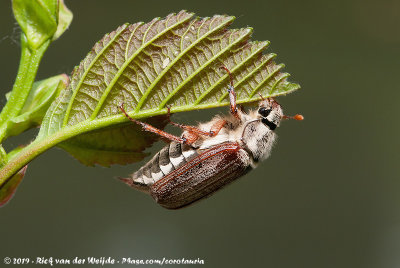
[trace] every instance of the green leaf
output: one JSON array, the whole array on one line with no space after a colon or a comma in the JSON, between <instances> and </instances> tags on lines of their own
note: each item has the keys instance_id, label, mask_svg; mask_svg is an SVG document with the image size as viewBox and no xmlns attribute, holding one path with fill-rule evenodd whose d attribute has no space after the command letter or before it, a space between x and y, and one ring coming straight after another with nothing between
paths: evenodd
<instances>
[{"instance_id":1,"label":"green leaf","mask_svg":"<svg viewBox=\"0 0 400 268\"><path fill-rule=\"evenodd\" d=\"M68 28L72 21L73 17L73 15L71 11L65 5L63 0L59 0L59 11L58 24L57 29L53 37L53 41L59 38Z\"/></svg>"},{"instance_id":2,"label":"green leaf","mask_svg":"<svg viewBox=\"0 0 400 268\"><path fill-rule=\"evenodd\" d=\"M108 128L90 132L89 134L80 135L75 138L60 144L59 146L67 151L85 165L92 166L96 164L103 166L109 166L113 164L119 164L123 165L141 160L149 154L142 152L148 147L159 139L157 135L149 133L146 135L142 135L141 127L134 124L122 125L124 126L119 125L108 127ZM144 121L158 128L163 129L168 122L166 116L155 116Z\"/></svg>"},{"instance_id":3,"label":"green leaf","mask_svg":"<svg viewBox=\"0 0 400 268\"><path fill-rule=\"evenodd\" d=\"M26 165L6 182L6 183L0 186L0 207L1 207L8 203L15 193L16 190L18 186L22 180L25 174L26 170L28 166Z\"/></svg>"},{"instance_id":4,"label":"green leaf","mask_svg":"<svg viewBox=\"0 0 400 268\"><path fill-rule=\"evenodd\" d=\"M58 21L58 0L13 0L13 9L14 15L20 26L27 38L30 49L37 49L46 41L52 38L57 29Z\"/></svg>"},{"instance_id":5,"label":"green leaf","mask_svg":"<svg viewBox=\"0 0 400 268\"><path fill-rule=\"evenodd\" d=\"M132 138L126 139L122 138L127 132L123 126L129 122L117 107L123 103L130 116L141 119L167 114L167 106L171 106L171 113L224 106L229 104L228 93L229 75L219 67L226 66L233 74L238 103L247 103L259 100L259 93L265 97L283 95L298 89L299 85L287 81L288 74L280 72L284 66L273 61L275 54L262 54L270 42L250 41L252 28L236 29L227 29L235 18L231 16L219 15L209 18L197 18L191 13L182 11L177 14L170 14L164 19L157 18L148 23L125 24L99 41L88 55L74 71L69 86L52 105L45 117L37 141L55 134L60 140L71 139L60 145L72 153L83 162L90 165L96 163L105 165L128 162L120 154L131 153L135 155L129 161L139 160L144 149L155 141L147 138L149 134L131 126ZM98 148L106 147L106 156L102 156ZM90 152L83 156L85 150ZM115 154L115 159L110 161Z\"/></svg>"},{"instance_id":6,"label":"green leaf","mask_svg":"<svg viewBox=\"0 0 400 268\"><path fill-rule=\"evenodd\" d=\"M8 136L17 135L30 128L34 127L39 126L46 112L51 104L63 89L67 87L69 80L68 75L62 74L43 80L34 83L32 89L29 93L28 97L23 107L19 116L9 119L12 123L12 127L9 128Z\"/></svg>"}]
</instances>

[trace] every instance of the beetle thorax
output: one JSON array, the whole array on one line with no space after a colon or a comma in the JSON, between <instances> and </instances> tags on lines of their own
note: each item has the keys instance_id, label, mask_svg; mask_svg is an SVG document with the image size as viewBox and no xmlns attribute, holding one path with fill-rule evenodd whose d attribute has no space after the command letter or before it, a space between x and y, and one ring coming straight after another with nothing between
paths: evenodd
<instances>
[{"instance_id":1,"label":"beetle thorax","mask_svg":"<svg viewBox=\"0 0 400 268\"><path fill-rule=\"evenodd\" d=\"M275 132L271 130L264 124L260 121L254 121L248 123L243 130L243 135L241 141L242 145L249 153L255 162L261 161L269 156L273 145L276 138Z\"/></svg>"},{"instance_id":2,"label":"beetle thorax","mask_svg":"<svg viewBox=\"0 0 400 268\"><path fill-rule=\"evenodd\" d=\"M257 162L267 158L270 154L273 145L277 136L274 132L275 128L279 126L283 113L281 106L275 101L271 99L266 99L268 100L261 101L258 110L252 111L247 115L243 117L242 127L243 129L241 140L243 146L251 155L254 161Z\"/></svg>"}]
</instances>

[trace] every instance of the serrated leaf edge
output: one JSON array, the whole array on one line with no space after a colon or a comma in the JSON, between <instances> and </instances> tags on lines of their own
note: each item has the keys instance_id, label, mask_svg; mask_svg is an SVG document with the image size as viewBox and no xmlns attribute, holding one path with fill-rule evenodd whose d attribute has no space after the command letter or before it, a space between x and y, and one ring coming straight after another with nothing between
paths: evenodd
<instances>
[{"instance_id":1,"label":"serrated leaf edge","mask_svg":"<svg viewBox=\"0 0 400 268\"><path fill-rule=\"evenodd\" d=\"M264 41L262 46L261 46L247 57L247 58L238 64L233 68L229 71L233 74L236 71L242 67L251 59L256 56L263 51L270 45L269 41ZM201 103L201 101L219 85L225 80L229 78L229 74L228 73L224 75L212 86L201 94L193 104L195 106ZM271 59L267 59L267 60L258 67L257 67L245 77L235 84L234 87L237 87L248 78L250 74L253 74L258 70L266 63ZM224 95L224 99L226 96L228 95ZM273 55L272 53L268 55Z\"/></svg>"}]
</instances>

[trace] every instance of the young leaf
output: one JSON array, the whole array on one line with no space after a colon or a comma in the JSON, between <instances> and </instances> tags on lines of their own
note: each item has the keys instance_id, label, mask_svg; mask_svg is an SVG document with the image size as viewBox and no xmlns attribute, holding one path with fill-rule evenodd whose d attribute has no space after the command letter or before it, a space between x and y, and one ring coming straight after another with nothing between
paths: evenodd
<instances>
[{"instance_id":1,"label":"young leaf","mask_svg":"<svg viewBox=\"0 0 400 268\"><path fill-rule=\"evenodd\" d=\"M59 38L68 28L71 22L72 22L73 16L72 12L66 7L63 0L59 0L59 7L58 20L58 24L57 29L52 39L53 41Z\"/></svg>"},{"instance_id":2,"label":"young leaf","mask_svg":"<svg viewBox=\"0 0 400 268\"><path fill-rule=\"evenodd\" d=\"M39 81L34 83L32 89L29 93L28 97L24 105L19 116L9 119L12 123L12 127L10 127L7 136L17 135L26 130L33 127L40 125L44 116L50 105L55 99L63 89L67 87L69 79L65 74L61 74L44 80Z\"/></svg>"},{"instance_id":3,"label":"young leaf","mask_svg":"<svg viewBox=\"0 0 400 268\"><path fill-rule=\"evenodd\" d=\"M1 207L8 203L15 193L16 190L18 186L22 180L25 174L26 170L28 166L26 165L19 171L14 175L4 184L0 186L0 207Z\"/></svg>"},{"instance_id":4,"label":"young leaf","mask_svg":"<svg viewBox=\"0 0 400 268\"><path fill-rule=\"evenodd\" d=\"M45 41L50 39L57 30L58 18L58 0L13 0L13 9L14 15L26 37L30 48L35 49L39 48Z\"/></svg>"},{"instance_id":5,"label":"young leaf","mask_svg":"<svg viewBox=\"0 0 400 268\"><path fill-rule=\"evenodd\" d=\"M113 154L127 153L120 148L129 148L128 153L137 154L130 161L141 158L142 151L154 141L147 138L149 134L141 131L137 128L131 127L133 139L123 139L114 141L126 135L121 123L128 122L117 107L123 103L130 116L134 118L147 118L167 113L167 107L171 106L171 113L229 105L227 90L229 75L219 68L224 65L232 72L238 103L247 103L259 100L259 94L266 97L286 94L300 88L297 84L290 83L285 79L290 75L281 72L283 64L276 65L273 59L276 54L262 54L270 42L255 42L249 40L252 32L252 28L238 29L227 29L235 17L220 15L209 18L197 18L191 13L182 11L177 14L170 14L164 19L157 18L146 24L140 23L123 25L99 41L88 55L73 72L70 85L52 105L43 121L38 140L55 134L59 137L75 138L64 142L61 146L67 149L74 147L74 155L87 164L100 163L108 166ZM115 140L106 146L107 155L103 160L100 153L82 155L85 150L103 148L104 137ZM125 159L118 159L112 163L126 163Z\"/></svg>"}]
</instances>

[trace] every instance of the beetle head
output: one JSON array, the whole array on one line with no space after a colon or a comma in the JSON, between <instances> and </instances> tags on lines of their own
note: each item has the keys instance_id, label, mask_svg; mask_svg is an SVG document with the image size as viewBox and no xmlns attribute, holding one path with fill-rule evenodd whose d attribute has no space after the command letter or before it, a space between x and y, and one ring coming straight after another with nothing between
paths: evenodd
<instances>
[{"instance_id":1,"label":"beetle head","mask_svg":"<svg viewBox=\"0 0 400 268\"><path fill-rule=\"evenodd\" d=\"M260 102L258 110L258 114L261 120L261 122L268 126L271 130L273 130L278 126L282 118L284 118L283 111L280 104L275 100L272 98L266 98L268 99L264 99Z\"/></svg>"},{"instance_id":2,"label":"beetle head","mask_svg":"<svg viewBox=\"0 0 400 268\"><path fill-rule=\"evenodd\" d=\"M279 126L281 120L284 119L293 119L301 121L305 118L301 115L297 114L294 116L288 116L283 114L283 111L280 104L274 99L273 98L269 98L265 99L263 98L259 105L258 113L261 119L261 121L272 129L272 130Z\"/></svg>"}]
</instances>

